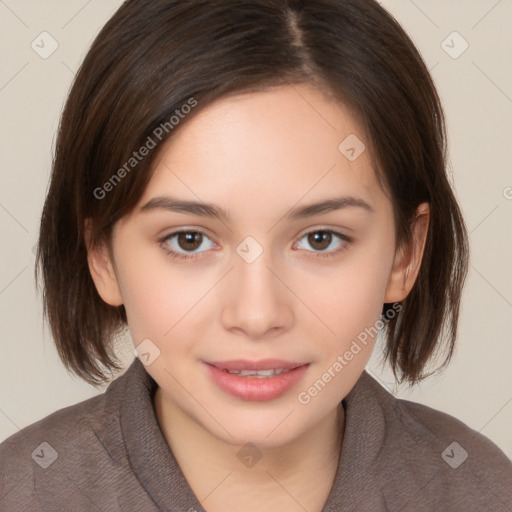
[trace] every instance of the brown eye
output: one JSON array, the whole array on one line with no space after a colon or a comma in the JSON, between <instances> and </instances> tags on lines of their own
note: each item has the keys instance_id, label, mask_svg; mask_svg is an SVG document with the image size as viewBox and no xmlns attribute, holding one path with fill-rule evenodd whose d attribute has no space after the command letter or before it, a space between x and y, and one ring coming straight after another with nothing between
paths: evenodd
<instances>
[{"instance_id":1,"label":"brown eye","mask_svg":"<svg viewBox=\"0 0 512 512\"><path fill-rule=\"evenodd\" d=\"M181 259L195 258L200 256L202 252L206 252L216 244L212 241L208 236L201 232L197 231L189 231L183 230L172 233L160 240L162 246L166 252L174 258Z\"/></svg>"},{"instance_id":2,"label":"brown eye","mask_svg":"<svg viewBox=\"0 0 512 512\"><path fill-rule=\"evenodd\" d=\"M186 251L196 250L201 245L202 241L202 234L197 232L182 232L177 235L177 242L180 248Z\"/></svg>"},{"instance_id":3,"label":"brown eye","mask_svg":"<svg viewBox=\"0 0 512 512\"><path fill-rule=\"evenodd\" d=\"M319 231L308 234L308 242L312 248L317 249L315 250L323 251L328 248L331 243L333 238L331 233L327 231Z\"/></svg>"},{"instance_id":4,"label":"brown eye","mask_svg":"<svg viewBox=\"0 0 512 512\"><path fill-rule=\"evenodd\" d=\"M302 236L299 242L299 248L304 249L308 252L320 257L334 256L347 249L351 242L350 238L340 233L326 229L324 230L320 230L312 231ZM310 247L300 247L303 243Z\"/></svg>"}]
</instances>

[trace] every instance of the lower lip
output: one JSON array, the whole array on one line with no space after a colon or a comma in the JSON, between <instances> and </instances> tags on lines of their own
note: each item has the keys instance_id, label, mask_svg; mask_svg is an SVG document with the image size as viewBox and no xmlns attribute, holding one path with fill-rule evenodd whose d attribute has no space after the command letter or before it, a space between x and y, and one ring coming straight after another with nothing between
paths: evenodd
<instances>
[{"instance_id":1,"label":"lower lip","mask_svg":"<svg viewBox=\"0 0 512 512\"><path fill-rule=\"evenodd\" d=\"M242 400L265 401L274 399L282 395L300 381L303 377L309 365L304 365L277 376L264 378L252 377L240 377L237 375L226 372L214 366L207 363L203 363L210 376L217 386L225 392Z\"/></svg>"}]
</instances>

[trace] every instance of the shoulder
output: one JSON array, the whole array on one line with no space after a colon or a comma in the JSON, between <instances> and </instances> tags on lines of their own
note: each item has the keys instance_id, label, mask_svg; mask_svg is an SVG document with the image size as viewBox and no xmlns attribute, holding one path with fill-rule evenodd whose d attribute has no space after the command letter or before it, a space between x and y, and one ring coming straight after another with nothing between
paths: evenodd
<instances>
[{"instance_id":1,"label":"shoulder","mask_svg":"<svg viewBox=\"0 0 512 512\"><path fill-rule=\"evenodd\" d=\"M26 453L31 447L35 449L42 443L48 443L53 440L61 446L65 443L74 443L84 439L93 433L95 424L99 425L105 416L106 401L104 393L98 395L73 405L62 408L31 424L12 435L0 444L0 454L3 458L7 457L12 458L22 453Z\"/></svg>"},{"instance_id":2,"label":"shoulder","mask_svg":"<svg viewBox=\"0 0 512 512\"><path fill-rule=\"evenodd\" d=\"M46 435L54 435L67 437L78 434L84 430L89 420L96 418L101 415L105 401L103 393L93 397L78 403L60 409L29 425L23 428L9 437L0 444L0 453L5 453L13 450L17 446L19 447L29 442L37 440Z\"/></svg>"},{"instance_id":3,"label":"shoulder","mask_svg":"<svg viewBox=\"0 0 512 512\"><path fill-rule=\"evenodd\" d=\"M512 503L512 462L494 443L453 416L427 406L407 400L396 398L372 379L374 392L378 395L380 406L385 417L386 433L386 445L383 456L384 460L392 461L390 468L393 474L388 485L388 494L396 493L405 485L415 488L419 497L432 496L436 506L442 505L445 510L509 510Z\"/></svg>"},{"instance_id":4,"label":"shoulder","mask_svg":"<svg viewBox=\"0 0 512 512\"><path fill-rule=\"evenodd\" d=\"M403 430L418 446L433 449L438 453L438 448L443 447L440 457L450 468L462 467L466 460L490 462L495 469L494 476L499 479L501 477L512 484L512 462L499 447L485 436L451 415L419 403L401 399L395 399L394 410L401 423Z\"/></svg>"},{"instance_id":5,"label":"shoulder","mask_svg":"<svg viewBox=\"0 0 512 512\"><path fill-rule=\"evenodd\" d=\"M61 409L22 429L5 440L0 445L0 510L47 510L51 499L51 506L82 505L87 508L93 506L86 497L78 498L79 490L77 483L86 481L92 483L103 476L111 467L115 458L120 456L121 449L116 441L119 428L119 403L116 397L120 383L118 379L111 383L106 392L81 402Z\"/></svg>"}]
</instances>

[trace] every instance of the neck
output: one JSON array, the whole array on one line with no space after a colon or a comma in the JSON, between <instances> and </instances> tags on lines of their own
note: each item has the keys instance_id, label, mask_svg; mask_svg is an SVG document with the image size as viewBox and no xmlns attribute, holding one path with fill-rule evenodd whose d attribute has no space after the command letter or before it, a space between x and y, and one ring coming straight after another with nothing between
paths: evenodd
<instances>
[{"instance_id":1,"label":"neck","mask_svg":"<svg viewBox=\"0 0 512 512\"><path fill-rule=\"evenodd\" d=\"M312 428L285 445L266 447L239 446L228 443L214 436L180 409L158 388L154 400L155 411L161 430L191 489L208 512L235 510L243 505L245 511L270 509L269 504L284 504L285 510L321 510L333 484L340 457L344 426L344 411L341 405L330 413ZM297 502L292 505L291 498Z\"/></svg>"}]
</instances>

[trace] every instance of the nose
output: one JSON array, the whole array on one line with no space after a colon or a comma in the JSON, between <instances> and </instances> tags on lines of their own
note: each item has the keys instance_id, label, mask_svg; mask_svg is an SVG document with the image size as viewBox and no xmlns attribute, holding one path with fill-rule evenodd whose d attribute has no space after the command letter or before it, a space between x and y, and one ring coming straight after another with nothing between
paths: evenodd
<instances>
[{"instance_id":1,"label":"nose","mask_svg":"<svg viewBox=\"0 0 512 512\"><path fill-rule=\"evenodd\" d=\"M234 333L243 335L253 340L261 340L281 334L291 328L294 319L293 310L293 295L284 283L286 279L275 270L264 252L256 261L249 263L235 255L234 262L235 267L231 273L226 284L228 288L224 293L222 316L222 322L225 329Z\"/></svg>"}]
</instances>

